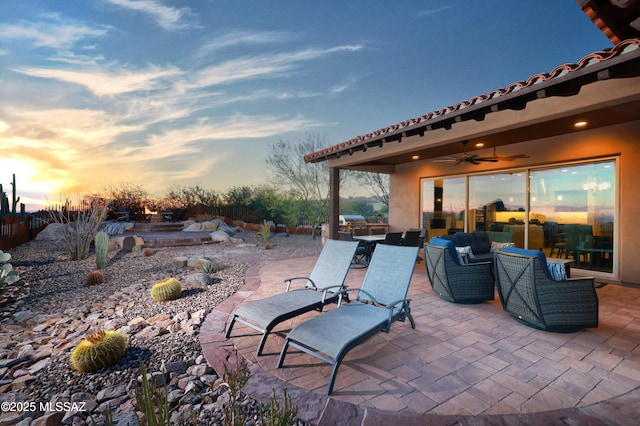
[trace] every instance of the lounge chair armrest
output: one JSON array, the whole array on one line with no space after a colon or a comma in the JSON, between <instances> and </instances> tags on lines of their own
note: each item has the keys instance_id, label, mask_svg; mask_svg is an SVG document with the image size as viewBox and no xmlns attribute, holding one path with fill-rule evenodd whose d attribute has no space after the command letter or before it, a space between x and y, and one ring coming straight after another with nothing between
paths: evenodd
<instances>
[{"instance_id":1,"label":"lounge chair armrest","mask_svg":"<svg viewBox=\"0 0 640 426\"><path fill-rule=\"evenodd\" d=\"M321 290L323 291L322 302L324 304L328 292L332 289L340 289L334 293L340 293L339 297L338 306L340 306L342 301L342 297L343 293L347 290L346 286L343 284L339 285L336 285L327 287Z\"/></svg>"},{"instance_id":2,"label":"lounge chair armrest","mask_svg":"<svg viewBox=\"0 0 640 426\"><path fill-rule=\"evenodd\" d=\"M313 281L308 277L305 277L302 276L298 277L293 277L283 280L283 282L287 283L286 290L284 291L288 292L290 288L292 280L296 280L303 279L307 280L308 284L306 285L309 285L315 289L317 287Z\"/></svg>"},{"instance_id":3,"label":"lounge chair armrest","mask_svg":"<svg viewBox=\"0 0 640 426\"><path fill-rule=\"evenodd\" d=\"M388 310L388 315L387 324L385 329L386 333L390 331L391 326L395 312L395 307L401 303L400 312L398 316L398 319L404 322L405 318L409 313L409 309L410 299L402 299L400 300L389 303L386 307Z\"/></svg>"}]
</instances>

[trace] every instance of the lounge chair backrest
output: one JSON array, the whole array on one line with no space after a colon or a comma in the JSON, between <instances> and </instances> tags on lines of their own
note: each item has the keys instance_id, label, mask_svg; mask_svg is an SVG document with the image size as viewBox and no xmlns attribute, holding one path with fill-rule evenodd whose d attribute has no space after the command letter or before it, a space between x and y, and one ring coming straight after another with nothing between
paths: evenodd
<instances>
[{"instance_id":1,"label":"lounge chair backrest","mask_svg":"<svg viewBox=\"0 0 640 426\"><path fill-rule=\"evenodd\" d=\"M418 252L418 247L395 246L390 245L378 244L374 252L358 296L359 299L371 300L386 305L406 298L410 282L413 272Z\"/></svg>"},{"instance_id":2,"label":"lounge chair backrest","mask_svg":"<svg viewBox=\"0 0 640 426\"><path fill-rule=\"evenodd\" d=\"M328 287L342 284L344 278L348 272L354 255L358 245L358 241L342 241L330 239L326 241L324 246L309 277L310 280L320 289L324 289Z\"/></svg>"}]
</instances>

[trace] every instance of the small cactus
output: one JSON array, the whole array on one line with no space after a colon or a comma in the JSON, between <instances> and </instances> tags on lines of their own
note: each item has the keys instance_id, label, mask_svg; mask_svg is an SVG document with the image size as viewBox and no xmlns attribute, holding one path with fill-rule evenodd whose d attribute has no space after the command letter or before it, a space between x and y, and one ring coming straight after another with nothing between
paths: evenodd
<instances>
[{"instance_id":1,"label":"small cactus","mask_svg":"<svg viewBox=\"0 0 640 426\"><path fill-rule=\"evenodd\" d=\"M96 259L96 267L100 270L105 268L107 264L108 260L109 237L107 233L101 231L96 234L95 239Z\"/></svg>"},{"instance_id":2,"label":"small cactus","mask_svg":"<svg viewBox=\"0 0 640 426\"><path fill-rule=\"evenodd\" d=\"M127 344L126 337L121 333L114 331L101 331L87 337L80 342L73 351L70 358L71 364L76 371L83 372L89 372L113 365L125 355Z\"/></svg>"},{"instance_id":3,"label":"small cactus","mask_svg":"<svg viewBox=\"0 0 640 426\"><path fill-rule=\"evenodd\" d=\"M215 262L208 260L206 260L201 263L201 269L203 273L210 274L217 272L219 268L217 264Z\"/></svg>"},{"instance_id":4,"label":"small cactus","mask_svg":"<svg viewBox=\"0 0 640 426\"><path fill-rule=\"evenodd\" d=\"M157 302L161 301L165 301L172 300L180 298L181 294L181 286L180 282L176 279L171 277L160 281L153 285L150 293L153 300Z\"/></svg>"},{"instance_id":5,"label":"small cactus","mask_svg":"<svg viewBox=\"0 0 640 426\"><path fill-rule=\"evenodd\" d=\"M84 283L87 286L91 286L98 285L104 283L104 274L102 271L98 270L94 270L90 272L89 272L86 277Z\"/></svg>"}]
</instances>

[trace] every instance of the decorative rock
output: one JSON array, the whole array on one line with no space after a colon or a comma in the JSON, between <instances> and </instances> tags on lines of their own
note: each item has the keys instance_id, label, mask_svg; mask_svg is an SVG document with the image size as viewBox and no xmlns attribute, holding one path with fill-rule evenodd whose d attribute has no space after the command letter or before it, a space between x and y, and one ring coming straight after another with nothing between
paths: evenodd
<instances>
[{"instance_id":1,"label":"decorative rock","mask_svg":"<svg viewBox=\"0 0 640 426\"><path fill-rule=\"evenodd\" d=\"M178 402L184 395L184 391L181 389L176 389L168 393L167 398L168 403L173 404Z\"/></svg>"},{"instance_id":2,"label":"decorative rock","mask_svg":"<svg viewBox=\"0 0 640 426\"><path fill-rule=\"evenodd\" d=\"M34 364L30 367L28 369L29 374L33 375L45 368L51 363L51 358L44 358Z\"/></svg>"},{"instance_id":3,"label":"decorative rock","mask_svg":"<svg viewBox=\"0 0 640 426\"><path fill-rule=\"evenodd\" d=\"M189 257L183 256L178 256L180 257L176 257L171 261L172 266L179 268L183 268L187 266L188 258Z\"/></svg>"},{"instance_id":4,"label":"decorative rock","mask_svg":"<svg viewBox=\"0 0 640 426\"><path fill-rule=\"evenodd\" d=\"M203 224L199 223L193 223L182 229L183 232L201 232L205 230L205 226Z\"/></svg>"},{"instance_id":5,"label":"decorative rock","mask_svg":"<svg viewBox=\"0 0 640 426\"><path fill-rule=\"evenodd\" d=\"M213 368L206 364L199 364L197 365L191 366L187 371L188 374L194 376L201 377L210 374L214 373L214 372Z\"/></svg>"},{"instance_id":6,"label":"decorative rock","mask_svg":"<svg viewBox=\"0 0 640 426\"><path fill-rule=\"evenodd\" d=\"M221 242L227 243L231 242L231 237L224 231L215 231L210 233L212 241L214 242L223 243Z\"/></svg>"},{"instance_id":7,"label":"decorative rock","mask_svg":"<svg viewBox=\"0 0 640 426\"><path fill-rule=\"evenodd\" d=\"M112 386L104 389L99 392L96 397L97 402L99 403L126 395L127 395L127 391L125 385L118 385L116 386Z\"/></svg>"},{"instance_id":8,"label":"decorative rock","mask_svg":"<svg viewBox=\"0 0 640 426\"><path fill-rule=\"evenodd\" d=\"M135 412L120 412L112 416L113 425L134 426L139 425L139 421Z\"/></svg>"},{"instance_id":9,"label":"decorative rock","mask_svg":"<svg viewBox=\"0 0 640 426\"><path fill-rule=\"evenodd\" d=\"M43 416L36 419L31 423L31 426L56 426L60 424L63 418L65 413L60 411L61 412L48 412Z\"/></svg>"},{"instance_id":10,"label":"decorative rock","mask_svg":"<svg viewBox=\"0 0 640 426\"><path fill-rule=\"evenodd\" d=\"M163 363L161 367L161 371L165 373L175 373L184 374L187 370L187 366L184 362L180 361L175 362Z\"/></svg>"},{"instance_id":11,"label":"decorative rock","mask_svg":"<svg viewBox=\"0 0 640 426\"><path fill-rule=\"evenodd\" d=\"M127 321L122 318L118 318L114 319L111 319L104 323L102 328L105 330L116 330L126 325L127 325Z\"/></svg>"},{"instance_id":12,"label":"decorative rock","mask_svg":"<svg viewBox=\"0 0 640 426\"><path fill-rule=\"evenodd\" d=\"M140 317L136 317L127 323L131 330L135 332L143 329L149 325L147 321L144 318Z\"/></svg>"},{"instance_id":13,"label":"decorative rock","mask_svg":"<svg viewBox=\"0 0 640 426\"><path fill-rule=\"evenodd\" d=\"M29 385L34 382L36 378L34 376L30 375L27 374L19 377L12 381L12 390L19 390Z\"/></svg>"},{"instance_id":14,"label":"decorative rock","mask_svg":"<svg viewBox=\"0 0 640 426\"><path fill-rule=\"evenodd\" d=\"M0 426L6 426L17 425L21 418L21 413L20 413L16 411L12 412L4 412L0 413Z\"/></svg>"},{"instance_id":15,"label":"decorative rock","mask_svg":"<svg viewBox=\"0 0 640 426\"><path fill-rule=\"evenodd\" d=\"M21 311L17 312L12 315L12 319L17 323L26 323L27 321L35 316L35 313L32 312L27 310L28 311Z\"/></svg>"},{"instance_id":16,"label":"decorative rock","mask_svg":"<svg viewBox=\"0 0 640 426\"><path fill-rule=\"evenodd\" d=\"M115 239L120 248L126 251L131 251L135 247L142 247L144 244L144 240L137 236L126 236L124 237L119 237Z\"/></svg>"},{"instance_id":17,"label":"decorative rock","mask_svg":"<svg viewBox=\"0 0 640 426\"><path fill-rule=\"evenodd\" d=\"M150 385L156 387L156 388L163 387L165 386L166 378L163 372L154 372L150 374L148 372L147 375L147 379ZM141 379L139 379L139 382L141 382Z\"/></svg>"},{"instance_id":18,"label":"decorative rock","mask_svg":"<svg viewBox=\"0 0 640 426\"><path fill-rule=\"evenodd\" d=\"M212 280L208 274L202 273L194 273L187 276L184 280L185 286L200 287L205 287L211 284Z\"/></svg>"}]
</instances>

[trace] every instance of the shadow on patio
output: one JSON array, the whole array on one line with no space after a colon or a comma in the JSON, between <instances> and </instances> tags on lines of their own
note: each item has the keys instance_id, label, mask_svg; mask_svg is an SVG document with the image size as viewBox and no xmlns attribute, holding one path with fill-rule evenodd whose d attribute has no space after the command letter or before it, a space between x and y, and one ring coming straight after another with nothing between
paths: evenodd
<instances>
[{"instance_id":1,"label":"shadow on patio","mask_svg":"<svg viewBox=\"0 0 640 426\"><path fill-rule=\"evenodd\" d=\"M310 313L281 324L268 339L262 357L254 356L260 337L253 329L237 324L230 339L224 339L225 324L234 307L246 300L261 298L284 290L283 278L307 274L313 267L316 257L305 257L267 263L250 268L242 289L210 313L201 328L200 341L207 360L217 371L222 371L221 362L230 358L234 348L251 364L251 378L244 391L255 399L267 402L275 390L286 387L296 405L301 419L314 424L386 424L394 422L401 424L449 423L478 424L637 424L640 412L640 289L610 284L597 289L600 303L600 327L569 334L548 333L523 326L502 310L498 299L477 305L459 305L443 301L431 290L423 262L417 263L409 291L416 329L412 330L408 323L394 323L390 334L380 333L350 352L341 365L332 395L328 398L324 395L331 367L306 354L290 351L284 368L275 368L283 341L282 337L294 324L319 313ZM351 287L358 287L367 270L351 269L345 282Z\"/></svg>"}]
</instances>

